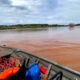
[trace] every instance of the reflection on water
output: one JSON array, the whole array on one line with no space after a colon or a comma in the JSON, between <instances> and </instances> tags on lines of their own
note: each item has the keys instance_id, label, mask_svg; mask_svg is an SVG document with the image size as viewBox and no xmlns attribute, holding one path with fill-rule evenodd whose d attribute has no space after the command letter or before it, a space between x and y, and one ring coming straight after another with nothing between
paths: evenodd
<instances>
[{"instance_id":1,"label":"reflection on water","mask_svg":"<svg viewBox=\"0 0 80 80\"><path fill-rule=\"evenodd\" d=\"M39 39L53 39L59 41L65 42L76 43L80 43L80 35L79 37L80 31L80 27L72 27L74 28L68 27L52 27L50 28L44 28L30 29L16 30L0 30L0 42L9 41L15 41L26 40L30 40L34 39L32 40Z\"/></svg>"}]
</instances>

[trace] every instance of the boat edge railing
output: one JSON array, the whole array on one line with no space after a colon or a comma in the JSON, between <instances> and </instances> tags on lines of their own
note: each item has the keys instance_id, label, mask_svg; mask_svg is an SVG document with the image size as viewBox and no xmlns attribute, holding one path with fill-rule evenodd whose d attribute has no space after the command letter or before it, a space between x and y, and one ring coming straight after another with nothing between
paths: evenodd
<instances>
[{"instance_id":1,"label":"boat edge railing","mask_svg":"<svg viewBox=\"0 0 80 80\"><path fill-rule=\"evenodd\" d=\"M43 57L39 56L40 55L35 55L35 54L27 51L16 48L8 46L0 46L0 47L5 48L13 49L15 53L15 51L20 51L32 56L40 59L47 62L52 64L53 65L54 65L59 68L62 69L63 69L69 72L78 76L80 76L80 72L76 70L66 66L58 63L54 61L52 61Z\"/></svg>"}]
</instances>

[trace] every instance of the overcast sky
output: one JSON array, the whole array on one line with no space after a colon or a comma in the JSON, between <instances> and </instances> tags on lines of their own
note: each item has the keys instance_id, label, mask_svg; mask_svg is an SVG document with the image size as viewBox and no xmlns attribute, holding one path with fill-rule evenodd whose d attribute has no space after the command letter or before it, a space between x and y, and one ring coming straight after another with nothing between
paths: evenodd
<instances>
[{"instance_id":1,"label":"overcast sky","mask_svg":"<svg viewBox=\"0 0 80 80\"><path fill-rule=\"evenodd\" d=\"M42 24L40 23L54 24L58 24L56 23L61 24L76 23L80 23L80 0L0 0L0 22L1 26L3 24L30 24L37 23Z\"/></svg>"}]
</instances>

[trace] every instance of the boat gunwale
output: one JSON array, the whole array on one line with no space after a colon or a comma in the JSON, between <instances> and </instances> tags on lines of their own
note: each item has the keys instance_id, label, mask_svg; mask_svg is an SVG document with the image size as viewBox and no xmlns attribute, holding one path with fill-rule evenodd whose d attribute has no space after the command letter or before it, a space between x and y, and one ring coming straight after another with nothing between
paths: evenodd
<instances>
[{"instance_id":1,"label":"boat gunwale","mask_svg":"<svg viewBox=\"0 0 80 80\"><path fill-rule=\"evenodd\" d=\"M32 56L42 60L47 62L61 69L65 69L63 70L66 71L78 76L80 76L80 72L76 70L66 66L62 64L60 64L54 61L52 61L46 58L42 57L38 55L36 55L33 53L20 49L8 46L0 46L2 48L7 48L11 49L15 52L22 52Z\"/></svg>"}]
</instances>

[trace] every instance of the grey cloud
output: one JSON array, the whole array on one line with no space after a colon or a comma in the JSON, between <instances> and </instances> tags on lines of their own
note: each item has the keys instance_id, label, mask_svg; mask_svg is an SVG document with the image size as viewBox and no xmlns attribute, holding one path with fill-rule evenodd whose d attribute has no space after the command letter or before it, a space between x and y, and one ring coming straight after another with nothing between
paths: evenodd
<instances>
[{"instance_id":1,"label":"grey cloud","mask_svg":"<svg viewBox=\"0 0 80 80\"><path fill-rule=\"evenodd\" d=\"M10 3L10 0L0 0L0 5L10 5L11 1Z\"/></svg>"},{"instance_id":2,"label":"grey cloud","mask_svg":"<svg viewBox=\"0 0 80 80\"><path fill-rule=\"evenodd\" d=\"M28 10L27 7L21 6L14 6L12 5L10 0L0 0L0 6L2 7L3 6L8 7L12 8L10 7L22 10Z\"/></svg>"},{"instance_id":3,"label":"grey cloud","mask_svg":"<svg viewBox=\"0 0 80 80\"><path fill-rule=\"evenodd\" d=\"M23 10L28 9L26 7L22 6L12 6L16 8L16 9L20 9Z\"/></svg>"},{"instance_id":4,"label":"grey cloud","mask_svg":"<svg viewBox=\"0 0 80 80\"><path fill-rule=\"evenodd\" d=\"M14 6L10 5L10 7L15 8L18 10L23 10L30 11L27 7L21 6Z\"/></svg>"}]
</instances>

